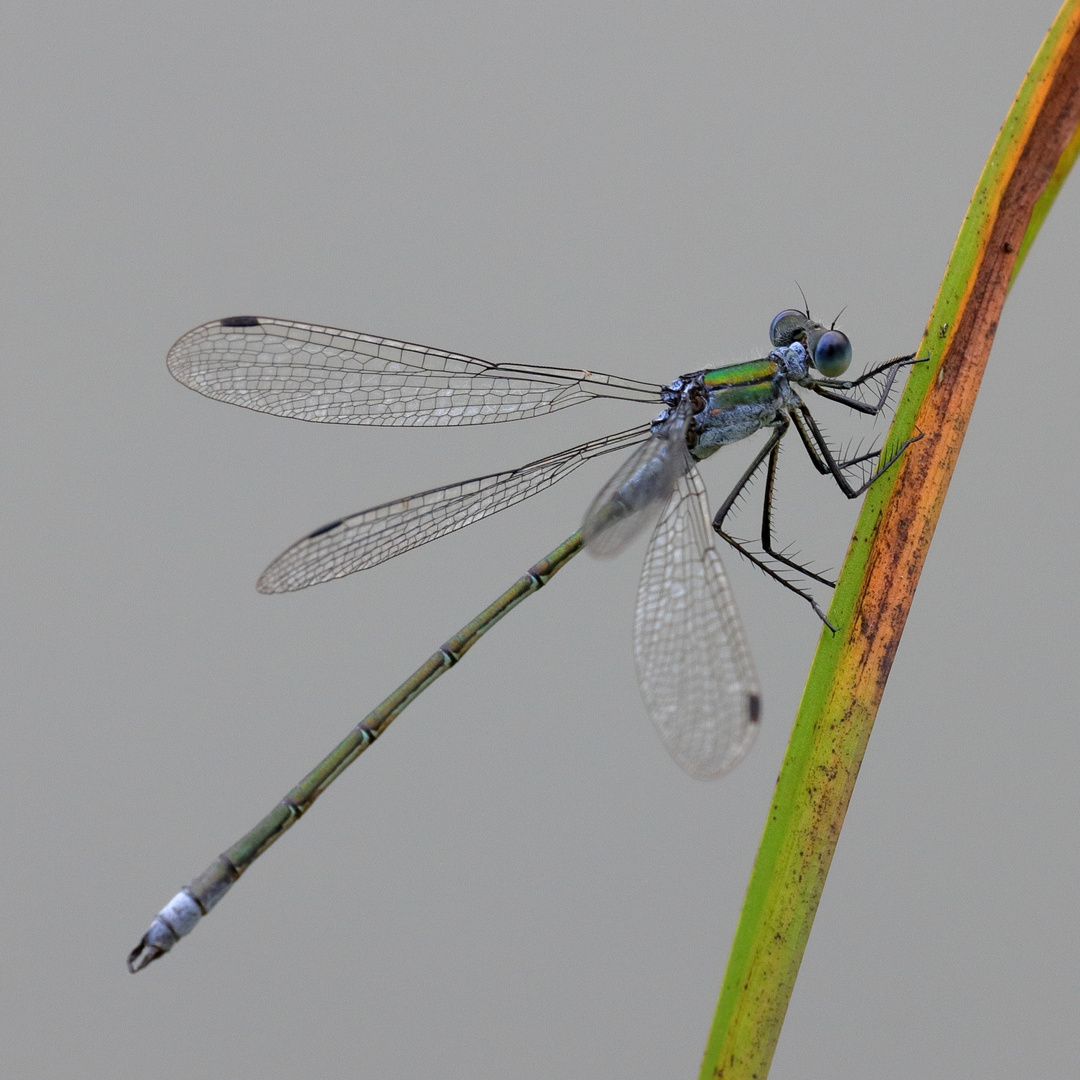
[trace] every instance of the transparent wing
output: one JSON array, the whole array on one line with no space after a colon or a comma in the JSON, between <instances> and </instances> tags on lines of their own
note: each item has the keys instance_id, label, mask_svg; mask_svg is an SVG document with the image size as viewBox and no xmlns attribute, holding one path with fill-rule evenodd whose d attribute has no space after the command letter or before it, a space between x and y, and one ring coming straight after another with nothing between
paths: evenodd
<instances>
[{"instance_id":1,"label":"transparent wing","mask_svg":"<svg viewBox=\"0 0 1080 1080\"><path fill-rule=\"evenodd\" d=\"M586 547L594 555L609 557L621 552L644 528L655 520L679 479L693 465L687 450L686 435L692 416L692 403L684 398L665 422L656 428L652 436L634 452L598 493L586 513L582 525L582 533Z\"/></svg>"},{"instance_id":2,"label":"transparent wing","mask_svg":"<svg viewBox=\"0 0 1080 1080\"><path fill-rule=\"evenodd\" d=\"M475 358L400 341L315 325L260 317L243 316L209 322L183 335L168 352L168 370L182 383L211 398L265 412L316 422L394 426L448 426L500 422L548 413L601 396L653 403L660 400L660 386L582 370L492 364Z\"/></svg>"},{"instance_id":3,"label":"transparent wing","mask_svg":"<svg viewBox=\"0 0 1080 1080\"><path fill-rule=\"evenodd\" d=\"M628 447L648 437L649 425L642 426L576 446L515 469L442 487L386 503L328 524L292 545L263 572L256 587L265 594L292 591L366 569L515 504L556 483L590 458Z\"/></svg>"},{"instance_id":4,"label":"transparent wing","mask_svg":"<svg viewBox=\"0 0 1080 1080\"><path fill-rule=\"evenodd\" d=\"M686 772L699 779L714 779L729 771L744 757L757 732L761 695L743 629L714 541L705 490L696 467L681 475L649 543L639 587L634 630L634 649L638 678L647 711L672 757Z\"/></svg>"}]
</instances>

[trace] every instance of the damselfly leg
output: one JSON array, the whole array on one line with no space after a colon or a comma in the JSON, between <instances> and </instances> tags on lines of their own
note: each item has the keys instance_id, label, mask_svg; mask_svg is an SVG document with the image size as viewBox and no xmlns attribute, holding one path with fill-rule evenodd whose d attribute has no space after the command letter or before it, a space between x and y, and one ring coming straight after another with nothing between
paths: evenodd
<instances>
[{"instance_id":1,"label":"damselfly leg","mask_svg":"<svg viewBox=\"0 0 1080 1080\"><path fill-rule=\"evenodd\" d=\"M785 568L833 589L837 583L789 557L774 545L772 511L781 441L792 422L815 469L823 475L830 475L847 498L856 499L896 463L907 447L922 437L921 433L902 442L862 483L852 484L845 471L882 457L881 447L845 459L837 458L805 404L801 403L790 411L790 423L786 417L779 417L773 432L722 504L713 521L713 528L726 542L771 578L808 602L823 623L835 631L813 595L783 574ZM897 374L901 368L920 362L911 354L874 367L855 380L819 380L811 388L823 396L865 414L877 415L887 406ZM761 467L767 461L762 510L760 541L762 553L781 567L773 565L724 528L725 521ZM867 402L834 391L855 389L883 376L884 383L876 401Z\"/></svg>"}]
</instances>

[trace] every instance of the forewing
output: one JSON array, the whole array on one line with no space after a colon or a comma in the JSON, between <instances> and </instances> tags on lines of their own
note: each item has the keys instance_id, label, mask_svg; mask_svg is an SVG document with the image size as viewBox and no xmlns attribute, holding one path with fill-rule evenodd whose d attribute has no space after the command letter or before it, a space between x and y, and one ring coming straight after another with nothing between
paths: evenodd
<instances>
[{"instance_id":1,"label":"forewing","mask_svg":"<svg viewBox=\"0 0 1080 1080\"><path fill-rule=\"evenodd\" d=\"M671 755L683 769L698 779L716 779L741 761L756 735L760 706L760 692L741 621L713 539L704 485L695 467L680 477L649 543L639 587L634 630L634 648L637 673L647 712Z\"/></svg>"},{"instance_id":2,"label":"forewing","mask_svg":"<svg viewBox=\"0 0 1080 1080\"><path fill-rule=\"evenodd\" d=\"M276 593L297 590L368 568L509 507L554 484L590 458L630 446L648 436L648 425L642 426L589 442L514 469L434 489L368 509L323 527L291 546L264 571L256 587L263 593Z\"/></svg>"},{"instance_id":3,"label":"forewing","mask_svg":"<svg viewBox=\"0 0 1080 1080\"><path fill-rule=\"evenodd\" d=\"M168 369L180 382L211 398L265 412L317 422L393 426L448 426L502 422L547 413L602 396L648 402L659 401L660 386L581 370L491 364L475 358L382 337L290 321L244 316L210 322L183 335L168 352Z\"/></svg>"}]
</instances>

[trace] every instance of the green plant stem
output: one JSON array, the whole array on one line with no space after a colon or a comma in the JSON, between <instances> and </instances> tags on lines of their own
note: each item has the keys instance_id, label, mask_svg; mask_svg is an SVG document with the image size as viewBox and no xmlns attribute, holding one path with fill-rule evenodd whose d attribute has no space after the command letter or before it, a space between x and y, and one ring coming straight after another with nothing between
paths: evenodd
<instances>
[{"instance_id":1,"label":"green plant stem","mask_svg":"<svg viewBox=\"0 0 1080 1080\"><path fill-rule=\"evenodd\" d=\"M961 228L918 353L931 359L914 369L886 444L894 445L920 431L924 437L908 449L899 468L869 490L828 616L839 632L824 632L807 682L747 892L700 1073L701 1080L766 1077L867 742L981 380L1007 291L1080 148L1080 0L1066 0L1031 66L994 145Z\"/></svg>"}]
</instances>

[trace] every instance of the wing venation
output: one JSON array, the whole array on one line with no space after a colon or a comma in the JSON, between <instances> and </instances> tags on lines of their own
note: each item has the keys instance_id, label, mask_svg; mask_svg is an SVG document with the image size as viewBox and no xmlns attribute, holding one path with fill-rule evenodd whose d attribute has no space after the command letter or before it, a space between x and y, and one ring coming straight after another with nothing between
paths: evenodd
<instances>
[{"instance_id":1,"label":"wing venation","mask_svg":"<svg viewBox=\"0 0 1080 1080\"><path fill-rule=\"evenodd\" d=\"M760 707L760 690L737 608L714 542L705 490L696 467L681 475L650 540L639 586L634 632L634 652L639 683L649 716L674 760L693 777L710 780L725 774L744 757L756 734Z\"/></svg>"},{"instance_id":2,"label":"wing venation","mask_svg":"<svg viewBox=\"0 0 1080 1080\"><path fill-rule=\"evenodd\" d=\"M267 593L293 591L366 569L523 501L557 482L589 459L632 446L649 436L648 424L591 441L517 468L441 487L382 504L326 525L291 546L264 571L256 587Z\"/></svg>"},{"instance_id":3,"label":"wing venation","mask_svg":"<svg viewBox=\"0 0 1080 1080\"><path fill-rule=\"evenodd\" d=\"M492 364L473 357L396 340L310 324L260 317L242 316L206 323L181 336L166 358L171 372L181 383L209 397L259 411L316 422L392 426L453 426L501 422L553 412L594 398L614 398L644 402L659 402L660 386L585 370Z\"/></svg>"}]
</instances>

